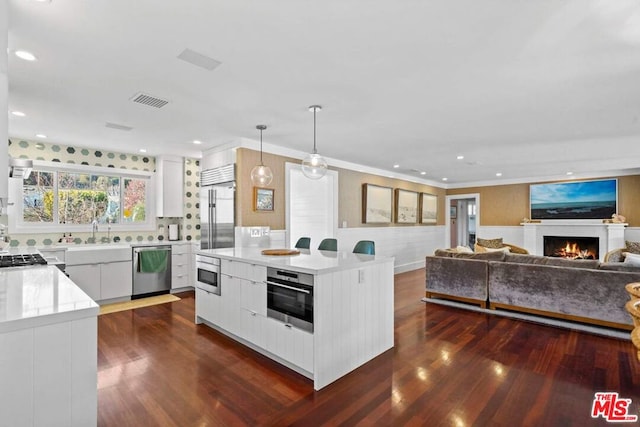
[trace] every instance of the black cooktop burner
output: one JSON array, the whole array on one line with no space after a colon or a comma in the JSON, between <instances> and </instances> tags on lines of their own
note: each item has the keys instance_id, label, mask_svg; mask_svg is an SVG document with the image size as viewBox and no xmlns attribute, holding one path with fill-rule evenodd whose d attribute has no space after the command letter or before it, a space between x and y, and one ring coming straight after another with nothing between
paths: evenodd
<instances>
[{"instance_id":1,"label":"black cooktop burner","mask_svg":"<svg viewBox=\"0 0 640 427\"><path fill-rule=\"evenodd\" d=\"M4 255L0 256L0 268L5 267L27 266L34 265L46 265L47 261L39 254L20 254L16 255Z\"/></svg>"}]
</instances>

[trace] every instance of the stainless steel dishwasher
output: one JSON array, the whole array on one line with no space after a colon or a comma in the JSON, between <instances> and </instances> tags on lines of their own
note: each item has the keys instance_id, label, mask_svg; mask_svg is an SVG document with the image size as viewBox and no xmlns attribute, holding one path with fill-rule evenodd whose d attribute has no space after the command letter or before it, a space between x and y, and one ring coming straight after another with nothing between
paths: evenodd
<instances>
[{"instance_id":1,"label":"stainless steel dishwasher","mask_svg":"<svg viewBox=\"0 0 640 427\"><path fill-rule=\"evenodd\" d=\"M156 295L169 293L171 286L171 245L132 246L133 286L132 299Z\"/></svg>"}]
</instances>

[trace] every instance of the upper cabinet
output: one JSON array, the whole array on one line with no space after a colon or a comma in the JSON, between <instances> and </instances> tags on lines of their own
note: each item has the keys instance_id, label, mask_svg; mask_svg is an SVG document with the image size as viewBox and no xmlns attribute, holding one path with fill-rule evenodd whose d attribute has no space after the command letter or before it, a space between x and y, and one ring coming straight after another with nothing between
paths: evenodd
<instances>
[{"instance_id":1,"label":"upper cabinet","mask_svg":"<svg viewBox=\"0 0 640 427\"><path fill-rule=\"evenodd\" d=\"M156 159L156 181L157 185L156 194L156 217L182 217L184 204L183 198L184 194L184 161L182 157L172 156L158 156Z\"/></svg>"}]
</instances>

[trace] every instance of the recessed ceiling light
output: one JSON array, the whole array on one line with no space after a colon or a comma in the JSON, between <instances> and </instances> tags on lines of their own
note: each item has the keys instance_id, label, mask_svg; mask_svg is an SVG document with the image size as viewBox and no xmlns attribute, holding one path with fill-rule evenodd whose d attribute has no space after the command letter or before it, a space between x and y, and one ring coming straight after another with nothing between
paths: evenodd
<instances>
[{"instance_id":1,"label":"recessed ceiling light","mask_svg":"<svg viewBox=\"0 0 640 427\"><path fill-rule=\"evenodd\" d=\"M15 50L15 55L19 58L28 61L34 61L37 59L35 55L30 52L22 50L17 50L16 52Z\"/></svg>"},{"instance_id":2,"label":"recessed ceiling light","mask_svg":"<svg viewBox=\"0 0 640 427\"><path fill-rule=\"evenodd\" d=\"M26 114L20 111L11 111L11 114L15 116L21 117L25 117L26 115Z\"/></svg>"},{"instance_id":3,"label":"recessed ceiling light","mask_svg":"<svg viewBox=\"0 0 640 427\"><path fill-rule=\"evenodd\" d=\"M421 175L426 175L427 172L425 171L420 172Z\"/></svg>"},{"instance_id":4,"label":"recessed ceiling light","mask_svg":"<svg viewBox=\"0 0 640 427\"><path fill-rule=\"evenodd\" d=\"M395 164L394 163L393 168L398 168L401 166L399 164Z\"/></svg>"},{"instance_id":5,"label":"recessed ceiling light","mask_svg":"<svg viewBox=\"0 0 640 427\"><path fill-rule=\"evenodd\" d=\"M449 179L445 177L441 179L443 180L441 181L446 181Z\"/></svg>"},{"instance_id":6,"label":"recessed ceiling light","mask_svg":"<svg viewBox=\"0 0 640 427\"><path fill-rule=\"evenodd\" d=\"M36 134L35 136L39 138L41 138L46 139L47 137L46 135L42 134Z\"/></svg>"},{"instance_id":7,"label":"recessed ceiling light","mask_svg":"<svg viewBox=\"0 0 640 427\"><path fill-rule=\"evenodd\" d=\"M198 145L201 144L202 144L202 142L198 140L194 140L193 143L194 144Z\"/></svg>"},{"instance_id":8,"label":"recessed ceiling light","mask_svg":"<svg viewBox=\"0 0 640 427\"><path fill-rule=\"evenodd\" d=\"M460 160L464 159L464 156L463 155L459 155L458 154L457 159Z\"/></svg>"},{"instance_id":9,"label":"recessed ceiling light","mask_svg":"<svg viewBox=\"0 0 640 427\"><path fill-rule=\"evenodd\" d=\"M573 175L573 172L570 171L565 174L567 175Z\"/></svg>"},{"instance_id":10,"label":"recessed ceiling light","mask_svg":"<svg viewBox=\"0 0 640 427\"><path fill-rule=\"evenodd\" d=\"M497 172L495 175L498 177L501 177L502 175L502 173L501 172Z\"/></svg>"},{"instance_id":11,"label":"recessed ceiling light","mask_svg":"<svg viewBox=\"0 0 640 427\"><path fill-rule=\"evenodd\" d=\"M141 153L145 153L148 151L145 149L139 149L139 152Z\"/></svg>"}]
</instances>

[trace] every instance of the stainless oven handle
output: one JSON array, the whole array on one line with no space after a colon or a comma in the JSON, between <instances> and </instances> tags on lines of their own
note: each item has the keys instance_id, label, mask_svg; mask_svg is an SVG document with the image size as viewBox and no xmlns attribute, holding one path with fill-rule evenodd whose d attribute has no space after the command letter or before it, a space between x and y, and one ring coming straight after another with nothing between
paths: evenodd
<instances>
[{"instance_id":1,"label":"stainless oven handle","mask_svg":"<svg viewBox=\"0 0 640 427\"><path fill-rule=\"evenodd\" d=\"M308 294L311 292L304 289L299 288L285 285L273 282L267 280L267 285L270 285L284 288Z\"/></svg>"}]
</instances>

